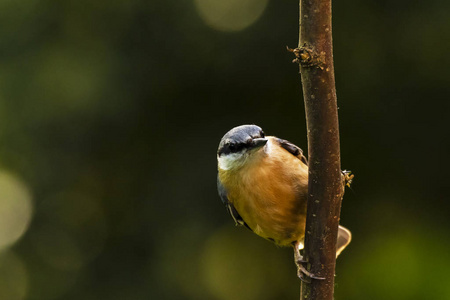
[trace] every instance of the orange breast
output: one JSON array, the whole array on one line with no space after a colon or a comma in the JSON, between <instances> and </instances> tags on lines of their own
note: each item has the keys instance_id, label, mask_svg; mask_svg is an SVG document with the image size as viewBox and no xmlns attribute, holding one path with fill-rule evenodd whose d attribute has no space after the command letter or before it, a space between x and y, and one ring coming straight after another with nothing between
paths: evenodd
<instances>
[{"instance_id":1,"label":"orange breast","mask_svg":"<svg viewBox=\"0 0 450 300\"><path fill-rule=\"evenodd\" d=\"M265 152L263 148L251 156L243 167L234 171L219 171L219 176L228 193L228 199L234 206L243 219L255 233L280 245L289 245L294 241L303 239L306 216L306 206L308 171L307 166L296 157L277 145L272 136L268 144L269 151Z\"/></svg>"}]
</instances>

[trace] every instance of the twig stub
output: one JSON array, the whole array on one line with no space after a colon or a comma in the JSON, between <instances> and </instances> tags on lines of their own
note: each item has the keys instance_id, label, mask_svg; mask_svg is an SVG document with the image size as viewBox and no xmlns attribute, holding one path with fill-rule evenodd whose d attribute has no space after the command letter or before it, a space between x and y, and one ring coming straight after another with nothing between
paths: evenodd
<instances>
[{"instance_id":1,"label":"twig stub","mask_svg":"<svg viewBox=\"0 0 450 300\"><path fill-rule=\"evenodd\" d=\"M296 58L291 62L300 64L304 68L316 67L322 70L324 69L325 61L325 53L318 54L313 48L305 43L300 47L292 49L293 48L286 47L288 51L294 53Z\"/></svg>"}]
</instances>

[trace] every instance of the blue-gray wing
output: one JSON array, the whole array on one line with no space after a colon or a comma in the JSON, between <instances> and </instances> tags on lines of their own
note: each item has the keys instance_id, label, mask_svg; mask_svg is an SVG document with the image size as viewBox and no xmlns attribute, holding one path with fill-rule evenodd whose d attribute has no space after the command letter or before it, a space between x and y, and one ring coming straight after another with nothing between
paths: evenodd
<instances>
[{"instance_id":1,"label":"blue-gray wing","mask_svg":"<svg viewBox=\"0 0 450 300\"><path fill-rule=\"evenodd\" d=\"M235 222L236 225L243 225L250 229L250 227L246 224L233 205L228 199L227 194L227 192L225 188L222 184L219 179L219 177L217 177L217 186L219 195L222 201L225 205L228 211L232 217Z\"/></svg>"},{"instance_id":2,"label":"blue-gray wing","mask_svg":"<svg viewBox=\"0 0 450 300\"><path fill-rule=\"evenodd\" d=\"M289 141L277 138L277 142L278 142L280 146L289 152L293 155L300 159L301 161L307 165L307 160L303 153L302 149L297 146Z\"/></svg>"}]
</instances>

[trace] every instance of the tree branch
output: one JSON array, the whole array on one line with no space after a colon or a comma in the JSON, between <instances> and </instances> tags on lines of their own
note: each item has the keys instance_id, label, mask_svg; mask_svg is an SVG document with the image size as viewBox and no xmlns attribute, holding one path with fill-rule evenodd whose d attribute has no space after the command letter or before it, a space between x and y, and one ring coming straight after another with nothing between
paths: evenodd
<instances>
[{"instance_id":1,"label":"tree branch","mask_svg":"<svg viewBox=\"0 0 450 300\"><path fill-rule=\"evenodd\" d=\"M309 188L307 216L306 225L304 258L308 261L307 269L317 276L326 278L323 280L311 279L311 283L302 283L302 299L333 300L336 254L336 243L343 189L341 175L337 105L333 62L332 45L331 0L300 0L300 27L298 48L293 50L300 67L306 113L308 140L309 166Z\"/></svg>"}]
</instances>

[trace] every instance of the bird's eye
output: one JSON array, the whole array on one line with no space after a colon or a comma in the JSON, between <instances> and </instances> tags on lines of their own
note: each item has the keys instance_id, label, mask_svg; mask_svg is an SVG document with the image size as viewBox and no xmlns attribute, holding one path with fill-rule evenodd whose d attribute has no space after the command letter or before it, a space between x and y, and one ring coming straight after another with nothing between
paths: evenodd
<instances>
[{"instance_id":1,"label":"bird's eye","mask_svg":"<svg viewBox=\"0 0 450 300\"><path fill-rule=\"evenodd\" d=\"M261 129L260 134L261 138L264 138L265 136L265 134Z\"/></svg>"},{"instance_id":2,"label":"bird's eye","mask_svg":"<svg viewBox=\"0 0 450 300\"><path fill-rule=\"evenodd\" d=\"M229 146L230 151L232 152L236 151L237 147L235 143L230 143Z\"/></svg>"}]
</instances>

